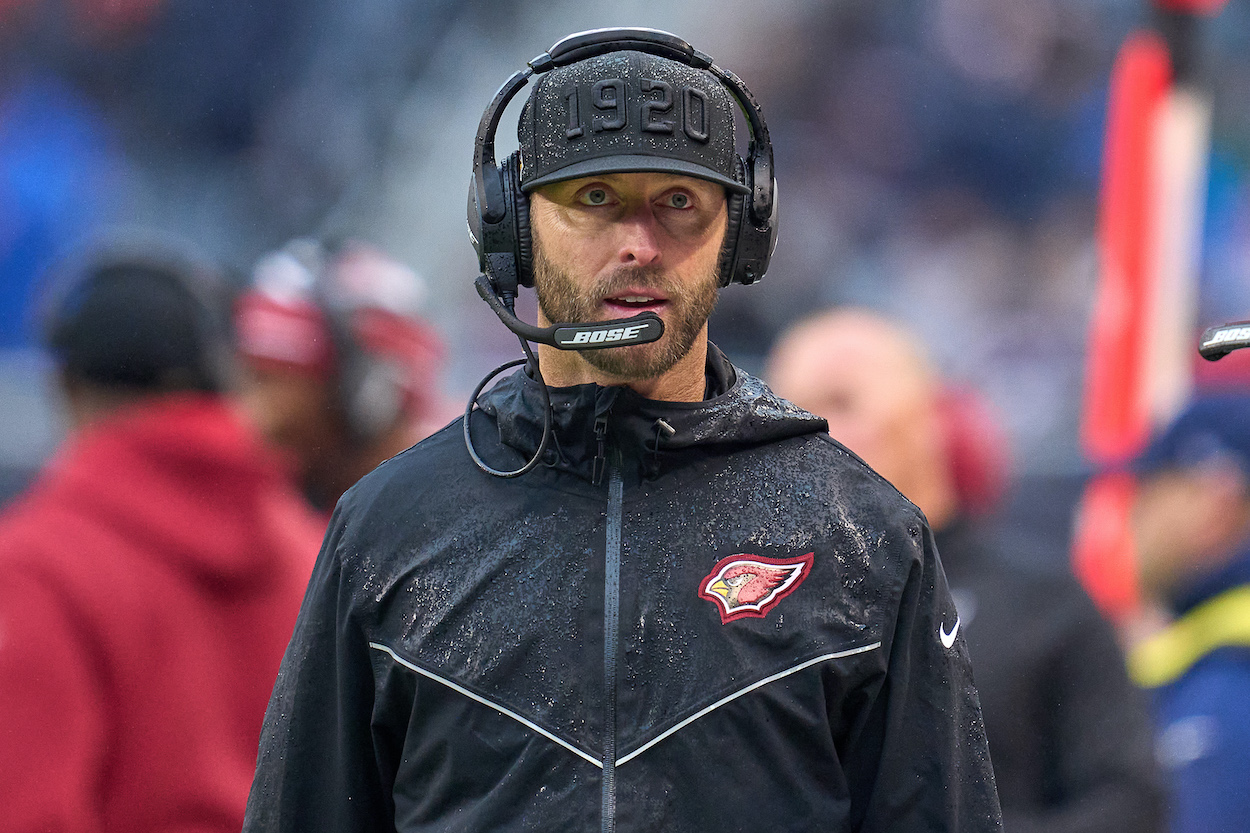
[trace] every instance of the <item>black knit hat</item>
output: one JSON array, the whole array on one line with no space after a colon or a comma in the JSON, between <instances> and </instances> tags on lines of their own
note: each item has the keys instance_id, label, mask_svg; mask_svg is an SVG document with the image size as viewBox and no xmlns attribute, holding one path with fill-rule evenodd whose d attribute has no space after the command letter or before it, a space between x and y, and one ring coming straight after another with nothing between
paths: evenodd
<instances>
[{"instance_id":1,"label":"black knit hat","mask_svg":"<svg viewBox=\"0 0 1250 833\"><path fill-rule=\"evenodd\" d=\"M228 343L215 291L219 288L209 274L188 262L124 253L98 253L63 275L45 310L44 333L48 348L67 375L97 384L155 391L196 390L219 393L225 385L225 367Z\"/></svg>"},{"instance_id":2,"label":"black knit hat","mask_svg":"<svg viewBox=\"0 0 1250 833\"><path fill-rule=\"evenodd\" d=\"M542 185L594 174L649 171L683 174L717 182L734 192L745 193L734 142L734 103L728 91L712 74L672 60L636 51L615 51L555 69L539 78L523 111L518 128L521 161L520 184L526 194Z\"/></svg>"}]
</instances>

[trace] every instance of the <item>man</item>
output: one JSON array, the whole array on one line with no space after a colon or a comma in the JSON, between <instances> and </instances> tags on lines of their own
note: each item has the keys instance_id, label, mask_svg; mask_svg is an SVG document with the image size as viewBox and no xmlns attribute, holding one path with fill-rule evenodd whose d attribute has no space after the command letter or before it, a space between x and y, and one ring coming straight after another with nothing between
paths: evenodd
<instances>
[{"instance_id":1,"label":"man","mask_svg":"<svg viewBox=\"0 0 1250 833\"><path fill-rule=\"evenodd\" d=\"M1149 446L1137 463L1139 489L1132 517L1144 595L1159 602L1173 618L1167 627L1131 651L1129 665L1137 682L1151 690L1155 708L1158 756L1167 772L1172 790L1171 829L1176 833L1244 830L1250 815L1250 618L1250 397L1240 393L1204 394L1193 401Z\"/></svg>"},{"instance_id":2,"label":"man","mask_svg":"<svg viewBox=\"0 0 1250 833\"><path fill-rule=\"evenodd\" d=\"M291 462L311 503L328 517L342 493L368 471L446 423L451 416L442 405L436 386L443 351L437 335L419 314L425 288L418 275L368 244L353 240L331 247L301 238L262 258L254 270L253 286L240 297L235 309L237 344L243 367L241 393L248 412L269 439Z\"/></svg>"},{"instance_id":3,"label":"man","mask_svg":"<svg viewBox=\"0 0 1250 833\"><path fill-rule=\"evenodd\" d=\"M569 37L533 63L543 71L522 114L522 150L503 167L517 203L498 213L489 170L477 170L478 242L499 294L510 273L488 235L509 211L524 209L540 306L539 328L526 328L504 311L503 320L541 341L537 360L484 395L466 427L458 423L381 466L346 494L332 523L267 716L245 830L904 830L997 831L997 801L963 641L925 523L917 511L824 432L824 422L791 406L734 366L707 339L707 319L721 282L761 267L726 238L730 212L767 223L769 186L748 190L734 178L740 167L767 172L762 121L753 125L753 159L737 160L732 131L735 104L722 72L680 59L677 38L647 30L604 30ZM663 335L654 342L578 352L557 350L561 331L572 344L630 338L653 324L604 324L643 311L663 320Z\"/></svg>"},{"instance_id":4,"label":"man","mask_svg":"<svg viewBox=\"0 0 1250 833\"><path fill-rule=\"evenodd\" d=\"M120 247L97 251L70 272L53 295L47 335L68 407L71 431L65 446L29 490L0 516L0 829L13 832L237 831L241 825L265 705L312 566L320 529L277 465L226 399L228 342L202 290L205 272L177 254Z\"/></svg>"},{"instance_id":5,"label":"man","mask_svg":"<svg viewBox=\"0 0 1250 833\"><path fill-rule=\"evenodd\" d=\"M819 313L782 334L770 358L767 377L777 392L829 420L830 435L842 441L921 507L933 529L974 665L1007 833L1143 832L1159 829L1162 819L1161 792L1152 758L1150 720L1128 677L1114 633L1070 575L1027 559L1028 546L994 535L976 510L988 510L1002 485L1003 454L994 449L996 426L942 383L921 347L900 325L866 310L846 309Z\"/></svg>"}]
</instances>

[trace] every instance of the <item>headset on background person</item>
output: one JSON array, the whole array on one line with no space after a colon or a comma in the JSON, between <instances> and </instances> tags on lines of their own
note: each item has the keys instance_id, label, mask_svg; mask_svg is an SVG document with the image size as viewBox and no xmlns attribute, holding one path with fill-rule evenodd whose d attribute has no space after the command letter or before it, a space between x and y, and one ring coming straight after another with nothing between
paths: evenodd
<instances>
[{"instance_id":1,"label":"headset on background person","mask_svg":"<svg viewBox=\"0 0 1250 833\"><path fill-rule=\"evenodd\" d=\"M397 423L406 411L421 411L422 387L431 383L443 349L431 330L416 319L423 284L415 273L359 241L324 241L300 237L261 258L254 270L252 287L241 296L235 310L240 349L252 358L306 367L333 381L337 402L353 445L366 447ZM363 272L371 272L371 279L358 279Z\"/></svg>"}]
</instances>

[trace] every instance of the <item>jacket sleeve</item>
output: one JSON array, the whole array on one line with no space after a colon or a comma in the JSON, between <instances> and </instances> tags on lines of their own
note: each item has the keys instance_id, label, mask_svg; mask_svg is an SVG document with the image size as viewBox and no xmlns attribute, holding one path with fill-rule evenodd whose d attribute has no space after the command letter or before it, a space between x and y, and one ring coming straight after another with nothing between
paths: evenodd
<instances>
[{"instance_id":1,"label":"jacket sleeve","mask_svg":"<svg viewBox=\"0 0 1250 833\"><path fill-rule=\"evenodd\" d=\"M1078 585L1057 585L1052 602L1066 607L1064 637L1058 641L1048 669L1047 701L1051 704L1046 731L1053 738L1054 762L1050 769L1054 782L1049 788L1056 797L1054 809L1038 812L1004 811L1004 825L1008 833L1152 833L1163 829L1164 799L1153 750L1152 728L1143 695L1129 681L1122 653L1111 628Z\"/></svg>"},{"instance_id":2,"label":"jacket sleeve","mask_svg":"<svg viewBox=\"0 0 1250 833\"><path fill-rule=\"evenodd\" d=\"M90 639L60 592L38 576L11 570L0 580L0 804L4 830L18 833L53 830L69 833L91 833L102 829L102 807L98 797L98 784L107 745L105 738L107 697L95 669L101 659L90 649Z\"/></svg>"},{"instance_id":3,"label":"jacket sleeve","mask_svg":"<svg viewBox=\"0 0 1250 833\"><path fill-rule=\"evenodd\" d=\"M910 526L913 556L903 585L892 633L885 633L882 647L889 652L882 686L871 699L855 762L847 763L873 775L857 830L867 833L908 830L950 833L978 833L1001 830L1000 812L978 696L973 683L967 648L927 524L917 519Z\"/></svg>"},{"instance_id":4,"label":"jacket sleeve","mask_svg":"<svg viewBox=\"0 0 1250 833\"><path fill-rule=\"evenodd\" d=\"M247 804L244 833L276 833L280 831L351 831L392 829L394 808L375 755L371 729L374 689L370 651L352 592L350 566L345 566L338 550L343 527L337 511L320 553L281 667L263 724L256 772Z\"/></svg>"}]
</instances>

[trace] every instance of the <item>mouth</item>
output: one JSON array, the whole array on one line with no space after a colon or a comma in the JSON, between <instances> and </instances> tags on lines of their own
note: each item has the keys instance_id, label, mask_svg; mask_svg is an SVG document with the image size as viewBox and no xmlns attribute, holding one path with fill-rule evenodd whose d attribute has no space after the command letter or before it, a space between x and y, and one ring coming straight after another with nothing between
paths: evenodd
<instances>
[{"instance_id":1,"label":"mouth","mask_svg":"<svg viewBox=\"0 0 1250 833\"><path fill-rule=\"evenodd\" d=\"M631 290L609 296L603 300L603 305L608 311L611 317L629 317L645 311L660 312L668 303L667 299L653 292L635 291Z\"/></svg>"}]
</instances>

